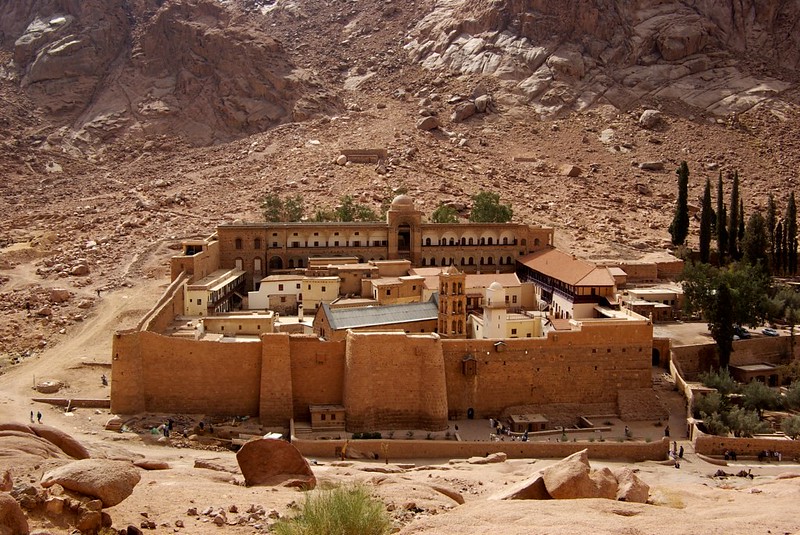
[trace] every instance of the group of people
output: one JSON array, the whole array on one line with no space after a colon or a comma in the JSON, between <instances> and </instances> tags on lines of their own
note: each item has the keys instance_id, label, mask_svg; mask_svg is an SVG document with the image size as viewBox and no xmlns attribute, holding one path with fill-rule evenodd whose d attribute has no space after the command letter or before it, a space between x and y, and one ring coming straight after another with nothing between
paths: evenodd
<instances>
[{"instance_id":1,"label":"group of people","mask_svg":"<svg viewBox=\"0 0 800 535\"><path fill-rule=\"evenodd\" d=\"M33 423L38 422L40 425L42 422L42 413L38 411L37 410L36 416L36 420L34 420L34 413L32 410L30 413L30 422Z\"/></svg>"},{"instance_id":2,"label":"group of people","mask_svg":"<svg viewBox=\"0 0 800 535\"><path fill-rule=\"evenodd\" d=\"M780 462L782 459L782 455L779 451L765 450L761 450L758 455L758 459L761 463L765 460L769 462L773 460Z\"/></svg>"},{"instance_id":3,"label":"group of people","mask_svg":"<svg viewBox=\"0 0 800 535\"><path fill-rule=\"evenodd\" d=\"M684 453L684 449L683 445L679 446L677 445L677 441L673 441L671 449L669 453L671 459L673 459L675 468L678 469L680 468L680 462L683 458Z\"/></svg>"}]
</instances>

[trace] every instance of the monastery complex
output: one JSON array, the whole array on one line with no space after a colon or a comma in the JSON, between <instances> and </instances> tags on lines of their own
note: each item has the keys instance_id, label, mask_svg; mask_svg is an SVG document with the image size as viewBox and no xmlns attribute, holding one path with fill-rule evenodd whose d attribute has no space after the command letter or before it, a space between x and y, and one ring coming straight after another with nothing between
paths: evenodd
<instances>
[{"instance_id":1,"label":"monastery complex","mask_svg":"<svg viewBox=\"0 0 800 535\"><path fill-rule=\"evenodd\" d=\"M384 223L237 223L222 225L208 238L184 241L182 253L171 260L171 285L135 329L117 332L113 339L112 408L113 413L164 412L257 417L264 426L286 429L291 421L308 423L315 429L343 429L352 432L399 429L445 430L449 420L537 413L536 429L571 424L579 414L613 414L632 419L652 418L660 414L651 383L651 367L665 347L653 341L653 319L678 314L680 296L665 290L652 302L640 294L621 297L618 290L630 277L657 278L657 268L593 265L553 248L553 228L511 223L426 224L410 198L402 194L393 201Z\"/></svg>"}]
</instances>

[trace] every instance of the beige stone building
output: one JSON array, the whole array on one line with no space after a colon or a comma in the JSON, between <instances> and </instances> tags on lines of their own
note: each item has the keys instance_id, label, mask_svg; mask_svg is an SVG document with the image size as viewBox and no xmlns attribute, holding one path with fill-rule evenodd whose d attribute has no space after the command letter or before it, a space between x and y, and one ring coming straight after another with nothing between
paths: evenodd
<instances>
[{"instance_id":1,"label":"beige stone building","mask_svg":"<svg viewBox=\"0 0 800 535\"><path fill-rule=\"evenodd\" d=\"M392 203L384 222L264 223L235 223L220 225L214 235L204 242L196 242L184 249L184 254L202 254L214 247L221 268L245 270L248 289L254 289L254 284L265 276L308 267L315 257L335 258L340 257L357 258L359 263L384 260L408 260L413 267L455 265L467 273L494 271L514 272L517 259L553 244L553 228L514 223L467 223L449 224L423 223L423 213L416 209L412 199L400 194ZM344 276L342 284L345 292L348 284Z\"/></svg>"}]
</instances>

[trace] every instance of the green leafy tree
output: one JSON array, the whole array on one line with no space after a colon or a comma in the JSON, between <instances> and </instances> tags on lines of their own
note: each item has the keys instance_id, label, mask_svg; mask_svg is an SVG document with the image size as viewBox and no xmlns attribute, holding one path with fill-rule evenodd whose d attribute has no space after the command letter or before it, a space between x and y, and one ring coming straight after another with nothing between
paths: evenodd
<instances>
[{"instance_id":1,"label":"green leafy tree","mask_svg":"<svg viewBox=\"0 0 800 535\"><path fill-rule=\"evenodd\" d=\"M705 186L702 205L699 240L699 245L700 261L704 263L708 263L710 255L711 240L712 232L713 211L712 206L710 181L707 178Z\"/></svg>"},{"instance_id":2,"label":"green leafy tree","mask_svg":"<svg viewBox=\"0 0 800 535\"><path fill-rule=\"evenodd\" d=\"M711 434L719 436L726 436L729 434L730 430L721 414L717 413L707 414L701 413L706 430Z\"/></svg>"},{"instance_id":3,"label":"green leafy tree","mask_svg":"<svg viewBox=\"0 0 800 535\"><path fill-rule=\"evenodd\" d=\"M728 240L727 219L726 206L724 202L724 194L723 187L722 172L720 171L718 180L717 193L716 230L717 234L716 236L718 255L718 265L724 265L728 247Z\"/></svg>"},{"instance_id":4,"label":"green leafy tree","mask_svg":"<svg viewBox=\"0 0 800 535\"><path fill-rule=\"evenodd\" d=\"M262 201L261 207L263 212L264 218L267 222L278 222L282 221L283 207L283 202L279 196L272 194L266 194Z\"/></svg>"},{"instance_id":5,"label":"green leafy tree","mask_svg":"<svg viewBox=\"0 0 800 535\"><path fill-rule=\"evenodd\" d=\"M284 202L284 211L285 221L290 222L296 222L301 221L304 215L304 207L302 195L297 194L297 195L288 197Z\"/></svg>"},{"instance_id":6,"label":"green leafy tree","mask_svg":"<svg viewBox=\"0 0 800 535\"><path fill-rule=\"evenodd\" d=\"M758 381L752 381L742 388L743 404L744 409L755 410L759 418L763 418L763 410L775 410L781 406L781 399L778 392Z\"/></svg>"},{"instance_id":7,"label":"green leafy tree","mask_svg":"<svg viewBox=\"0 0 800 535\"><path fill-rule=\"evenodd\" d=\"M756 434L770 432L770 425L762 421L757 411L737 407L722 415L727 425L736 437L749 438Z\"/></svg>"},{"instance_id":8,"label":"green leafy tree","mask_svg":"<svg viewBox=\"0 0 800 535\"><path fill-rule=\"evenodd\" d=\"M785 227L788 263L787 261L788 273L791 275L796 275L798 268L798 251L797 228L797 212L794 192L792 190L787 204L786 221Z\"/></svg>"},{"instance_id":9,"label":"green leafy tree","mask_svg":"<svg viewBox=\"0 0 800 535\"><path fill-rule=\"evenodd\" d=\"M707 413L717 412L721 412L722 404L722 397L738 392L739 388L739 384L734 380L727 369L721 369L719 370L706 372L699 374L699 379L702 384L707 387L716 389L719 393L720 397L720 402L718 402L716 408L708 407L712 410L706 410ZM706 397L712 394L707 394Z\"/></svg>"},{"instance_id":10,"label":"green leafy tree","mask_svg":"<svg viewBox=\"0 0 800 535\"><path fill-rule=\"evenodd\" d=\"M513 211L510 205L506 205L500 204L500 199L498 194L487 192L480 192L472 197L473 205L469 219L472 222L483 222L487 223L492 222L502 223L509 222L513 215Z\"/></svg>"},{"instance_id":11,"label":"green leafy tree","mask_svg":"<svg viewBox=\"0 0 800 535\"><path fill-rule=\"evenodd\" d=\"M736 263L727 268L717 268L708 264L692 263L686 265L680 278L684 292L684 307L687 314L699 313L711 324L715 319L715 312L718 308L719 295L717 291L719 285L724 283L731 294L734 302L730 311L725 313L732 315L733 324L757 326L767 317L770 309L768 296L771 288L771 279L761 268L743 263Z\"/></svg>"},{"instance_id":12,"label":"green leafy tree","mask_svg":"<svg viewBox=\"0 0 800 535\"><path fill-rule=\"evenodd\" d=\"M756 212L749 218L742 242L742 251L744 261L752 265L760 265L769 273L769 238L766 219L758 212Z\"/></svg>"},{"instance_id":13,"label":"green leafy tree","mask_svg":"<svg viewBox=\"0 0 800 535\"><path fill-rule=\"evenodd\" d=\"M454 207L444 204L440 204L432 214L431 218L434 223L448 224L457 223L458 221L458 213Z\"/></svg>"},{"instance_id":14,"label":"green leafy tree","mask_svg":"<svg viewBox=\"0 0 800 535\"><path fill-rule=\"evenodd\" d=\"M783 398L783 403L786 408L790 410L796 410L800 409L800 381L794 381L789 387L786 392L785 396Z\"/></svg>"},{"instance_id":15,"label":"green leafy tree","mask_svg":"<svg viewBox=\"0 0 800 535\"><path fill-rule=\"evenodd\" d=\"M800 416L795 415L783 419L781 423L781 428L784 433L789 437L793 439L797 439L800 435Z\"/></svg>"},{"instance_id":16,"label":"green leafy tree","mask_svg":"<svg viewBox=\"0 0 800 535\"><path fill-rule=\"evenodd\" d=\"M719 413L723 412L725 408L724 403L724 399L719 392L712 392L707 394L695 396L693 403L693 412L696 417L701 417L703 413L708 414Z\"/></svg>"},{"instance_id":17,"label":"green leafy tree","mask_svg":"<svg viewBox=\"0 0 800 535\"><path fill-rule=\"evenodd\" d=\"M274 194L267 194L262 201L261 207L266 221L271 222L292 222L301 220L304 213L303 201L302 196L298 195L288 197L284 199Z\"/></svg>"},{"instance_id":18,"label":"green leafy tree","mask_svg":"<svg viewBox=\"0 0 800 535\"><path fill-rule=\"evenodd\" d=\"M338 206L334 209L333 214L334 220L342 222L365 221L378 221L381 217L371 208L362 204L356 203L352 196L346 195L341 198Z\"/></svg>"},{"instance_id":19,"label":"green leafy tree","mask_svg":"<svg viewBox=\"0 0 800 535\"><path fill-rule=\"evenodd\" d=\"M676 171L678 178L678 195L674 218L669 228L672 239L672 244L677 246L684 244L689 230L688 193L689 170L686 162L682 161L679 167Z\"/></svg>"},{"instance_id":20,"label":"green leafy tree","mask_svg":"<svg viewBox=\"0 0 800 535\"><path fill-rule=\"evenodd\" d=\"M795 328L800 318L800 294L791 287L783 285L779 287L775 295L771 300L770 315L770 319L780 321L789 325L790 333L790 354L794 356L795 340Z\"/></svg>"}]
</instances>

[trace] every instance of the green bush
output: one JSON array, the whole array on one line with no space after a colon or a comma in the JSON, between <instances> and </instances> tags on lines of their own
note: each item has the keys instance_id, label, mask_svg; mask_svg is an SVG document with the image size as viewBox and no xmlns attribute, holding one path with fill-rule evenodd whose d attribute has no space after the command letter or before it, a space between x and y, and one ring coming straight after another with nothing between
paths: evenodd
<instances>
[{"instance_id":1,"label":"green bush","mask_svg":"<svg viewBox=\"0 0 800 535\"><path fill-rule=\"evenodd\" d=\"M385 535L391 530L391 521L383 504L371 496L366 489L360 486L347 486L308 494L301 510L297 516L287 520L281 520L272 527L272 532L281 535Z\"/></svg>"},{"instance_id":2,"label":"green bush","mask_svg":"<svg viewBox=\"0 0 800 535\"><path fill-rule=\"evenodd\" d=\"M740 388L739 384L732 378L727 368L725 368L716 372L710 371L707 373L701 373L699 376L700 381L704 386L717 389L721 395L725 396L732 393L737 393Z\"/></svg>"},{"instance_id":3,"label":"green bush","mask_svg":"<svg viewBox=\"0 0 800 535\"><path fill-rule=\"evenodd\" d=\"M724 411L724 401L719 392L711 392L707 394L696 396L693 401L693 411L696 418L699 418L701 413L711 414L716 413L720 413Z\"/></svg>"},{"instance_id":4,"label":"green bush","mask_svg":"<svg viewBox=\"0 0 800 535\"><path fill-rule=\"evenodd\" d=\"M781 428L785 434L795 440L800 434L800 416L792 416L784 419L781 423Z\"/></svg>"}]
</instances>

